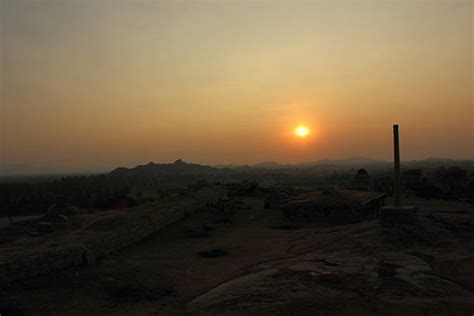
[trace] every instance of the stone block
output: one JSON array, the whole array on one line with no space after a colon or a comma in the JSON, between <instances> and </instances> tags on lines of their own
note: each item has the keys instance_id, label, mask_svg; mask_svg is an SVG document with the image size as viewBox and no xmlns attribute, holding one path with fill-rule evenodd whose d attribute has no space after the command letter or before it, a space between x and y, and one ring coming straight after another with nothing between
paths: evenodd
<instances>
[{"instance_id":1,"label":"stone block","mask_svg":"<svg viewBox=\"0 0 474 316\"><path fill-rule=\"evenodd\" d=\"M53 231L54 229L53 223L49 222L41 222L37 224L37 228L38 232L43 233L48 233Z\"/></svg>"},{"instance_id":2,"label":"stone block","mask_svg":"<svg viewBox=\"0 0 474 316\"><path fill-rule=\"evenodd\" d=\"M28 237L38 237L43 236L43 233L38 232L34 231L30 231L29 233L28 231Z\"/></svg>"},{"instance_id":3,"label":"stone block","mask_svg":"<svg viewBox=\"0 0 474 316\"><path fill-rule=\"evenodd\" d=\"M387 226L394 225L413 225L418 223L417 214L417 206L405 206L399 207L391 206L387 206L380 209L380 223Z\"/></svg>"},{"instance_id":4,"label":"stone block","mask_svg":"<svg viewBox=\"0 0 474 316\"><path fill-rule=\"evenodd\" d=\"M53 221L57 223L67 223L68 221L68 217L64 215L57 215L55 216Z\"/></svg>"}]
</instances>

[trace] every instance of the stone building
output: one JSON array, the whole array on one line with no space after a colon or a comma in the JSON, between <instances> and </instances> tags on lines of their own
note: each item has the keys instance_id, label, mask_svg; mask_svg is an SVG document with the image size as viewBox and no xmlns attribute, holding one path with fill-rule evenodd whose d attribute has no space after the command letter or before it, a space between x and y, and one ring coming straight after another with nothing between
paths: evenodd
<instances>
[{"instance_id":1,"label":"stone building","mask_svg":"<svg viewBox=\"0 0 474 316\"><path fill-rule=\"evenodd\" d=\"M282 207L282 215L284 219L293 220L325 222L350 223L373 219L378 217L380 208L384 205L384 201L387 195L383 193L346 190L330 190L326 191L316 191L310 192L297 196Z\"/></svg>"},{"instance_id":2,"label":"stone building","mask_svg":"<svg viewBox=\"0 0 474 316\"><path fill-rule=\"evenodd\" d=\"M362 191L369 191L371 186L371 180L369 175L366 169L362 168L357 171L357 172L354 178L353 179L351 186L352 189Z\"/></svg>"},{"instance_id":3,"label":"stone building","mask_svg":"<svg viewBox=\"0 0 474 316\"><path fill-rule=\"evenodd\" d=\"M218 219L222 221L230 219L230 217L234 214L236 210L238 205L237 201L231 198L222 198L217 201L217 204L215 210L216 215Z\"/></svg>"}]
</instances>

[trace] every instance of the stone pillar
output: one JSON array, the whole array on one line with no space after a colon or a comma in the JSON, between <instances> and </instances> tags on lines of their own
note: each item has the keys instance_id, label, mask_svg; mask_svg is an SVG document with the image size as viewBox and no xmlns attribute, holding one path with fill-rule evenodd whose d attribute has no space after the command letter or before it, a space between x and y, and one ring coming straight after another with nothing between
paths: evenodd
<instances>
[{"instance_id":1,"label":"stone pillar","mask_svg":"<svg viewBox=\"0 0 474 316\"><path fill-rule=\"evenodd\" d=\"M399 132L398 125L394 125L393 127L394 149L394 188L393 192L394 196L394 205L397 207L401 207L402 203L401 204L400 183L400 164L399 141Z\"/></svg>"},{"instance_id":2,"label":"stone pillar","mask_svg":"<svg viewBox=\"0 0 474 316\"><path fill-rule=\"evenodd\" d=\"M408 224L413 225L418 223L417 216L417 207L413 206L402 206L401 200L400 187L400 165L399 142L399 136L398 125L393 125L394 147L394 188L393 192L394 198L394 206L387 206L380 209L380 223L385 226L389 226L400 225Z\"/></svg>"}]
</instances>

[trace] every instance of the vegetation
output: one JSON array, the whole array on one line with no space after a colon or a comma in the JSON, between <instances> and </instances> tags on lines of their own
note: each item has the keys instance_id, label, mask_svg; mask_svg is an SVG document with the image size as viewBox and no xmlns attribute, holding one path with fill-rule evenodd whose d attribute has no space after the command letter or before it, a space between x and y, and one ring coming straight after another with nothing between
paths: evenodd
<instances>
[{"instance_id":1,"label":"vegetation","mask_svg":"<svg viewBox=\"0 0 474 316\"><path fill-rule=\"evenodd\" d=\"M264 168L260 164L254 167L244 166L232 168L217 168L192 164L178 160L171 164L157 164L151 163L131 169L119 168L108 174L81 176L14 178L0 181L0 216L15 216L34 213L44 213L54 204L69 204L85 210L105 210L135 206L189 189L194 190L213 184L225 185L230 195L250 195L258 191L259 187L274 186L287 186L316 187L326 185L336 185L342 188L350 188L357 173L357 167L346 163L338 165L326 163L315 165L291 166L285 165L280 167ZM474 198L474 167L469 163L465 169L457 165L447 167L435 165L431 159L426 165L418 163L406 165L418 169L406 168L402 175L403 192L407 195L429 198L440 198L450 200L460 199L470 201ZM379 161L366 166L370 179L370 190L392 194L392 175L390 166L380 167Z\"/></svg>"}]
</instances>

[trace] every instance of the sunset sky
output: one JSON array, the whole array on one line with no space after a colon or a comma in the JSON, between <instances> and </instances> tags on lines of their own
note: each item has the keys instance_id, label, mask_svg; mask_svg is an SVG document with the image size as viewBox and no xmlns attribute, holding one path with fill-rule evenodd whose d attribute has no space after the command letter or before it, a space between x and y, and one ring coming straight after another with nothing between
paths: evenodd
<instances>
[{"instance_id":1,"label":"sunset sky","mask_svg":"<svg viewBox=\"0 0 474 316\"><path fill-rule=\"evenodd\" d=\"M388 159L392 157L392 124L400 123L402 159L421 159L429 157L474 158L473 51L473 1L356 1L140 1L108 0L36 1L0 0L1 52L0 75L0 130L2 163L68 167L130 166L150 162L168 162L179 158L198 163L255 163L265 161L288 163L359 156ZM296 137L293 130L301 124L307 125L311 132L307 137Z\"/></svg>"}]
</instances>

